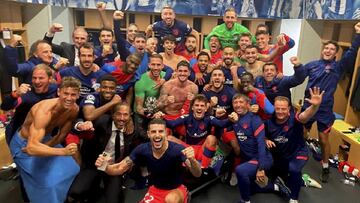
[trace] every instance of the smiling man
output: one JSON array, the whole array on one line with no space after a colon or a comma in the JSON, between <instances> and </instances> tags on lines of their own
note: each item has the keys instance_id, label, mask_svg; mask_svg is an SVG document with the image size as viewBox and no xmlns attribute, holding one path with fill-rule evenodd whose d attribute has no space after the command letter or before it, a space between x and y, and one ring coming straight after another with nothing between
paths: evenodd
<instances>
[{"instance_id":1,"label":"smiling man","mask_svg":"<svg viewBox=\"0 0 360 203\"><path fill-rule=\"evenodd\" d=\"M133 150L129 156L119 163L110 165L107 166L105 172L111 175L121 175L131 169L134 165L146 163L147 168L150 173L150 179L153 184L150 188L141 202L171 202L182 203L187 201L187 188L182 184L183 163L185 163L185 167L188 168L192 175L199 178L201 174L201 168L194 155L194 151L192 147L185 148L181 145L168 141L166 133L166 123L161 119L153 119L149 124L147 134L150 140L150 142L139 145ZM105 161L104 156L99 156L95 164L97 167L102 166Z\"/></svg>"},{"instance_id":2,"label":"smiling man","mask_svg":"<svg viewBox=\"0 0 360 203\"><path fill-rule=\"evenodd\" d=\"M13 156L14 160L18 167L27 193L31 202L48 202L61 203L65 201L69 187L76 175L79 171L79 167L71 156L77 151L77 144L68 144L65 148L60 145L64 140L64 138L70 130L72 126L72 122L76 119L79 108L76 104L76 100L79 98L80 82L74 78L65 76L58 90L59 98L50 99L44 100L34 105L29 112L20 130L16 131L10 143L10 149ZM50 136L55 128L59 129L54 136Z\"/></svg>"},{"instance_id":3,"label":"smiling man","mask_svg":"<svg viewBox=\"0 0 360 203\"><path fill-rule=\"evenodd\" d=\"M69 76L73 77L81 81L80 96L80 98L84 98L89 94L95 92L95 89L99 87L98 80L101 76L106 74L103 70L93 71L94 60L95 58L94 52L94 48L91 44L87 43L84 43L79 49L80 66L75 66L66 68L61 70L62 71L57 72L57 81L61 81L61 78Z\"/></svg>"},{"instance_id":4,"label":"smiling man","mask_svg":"<svg viewBox=\"0 0 360 203\"><path fill-rule=\"evenodd\" d=\"M167 35L163 37L163 42L164 52L160 53L162 55L164 62L164 64L170 67L175 71L177 65L180 61L187 60L186 58L181 55L179 55L175 53L176 41L175 37L172 35Z\"/></svg>"},{"instance_id":5,"label":"smiling man","mask_svg":"<svg viewBox=\"0 0 360 203\"><path fill-rule=\"evenodd\" d=\"M154 88L159 84L160 84L163 79L165 75L165 72L161 72L164 66L162 56L158 54L154 54L150 56L150 60L148 65L150 70L142 75L140 80L135 84L135 103L134 108L135 116L134 116L137 133L142 139L147 139L146 133L146 129L147 125L154 114L157 110L158 99L160 95L160 87Z\"/></svg>"},{"instance_id":6,"label":"smiling man","mask_svg":"<svg viewBox=\"0 0 360 203\"><path fill-rule=\"evenodd\" d=\"M317 121L318 130L322 153L322 168L321 178L322 182L327 182L329 175L329 168L328 161L330 153L329 133L336 117L333 115L334 93L342 74L346 69L353 68L357 54L358 49L360 45L360 21L354 27L356 34L351 46L342 56L339 62L335 60L339 47L337 43L333 41L329 41L325 43L322 51L320 60L312 61L305 65L305 66L309 79L305 93L305 97L309 98L310 95L309 88L320 87L325 93L319 109L313 118L305 125L306 129L310 130L313 122ZM304 109L310 106L311 103L305 102L303 108Z\"/></svg>"},{"instance_id":7,"label":"smiling man","mask_svg":"<svg viewBox=\"0 0 360 203\"><path fill-rule=\"evenodd\" d=\"M250 33L250 31L244 26L238 23L237 22L237 16L236 12L234 8L230 8L225 11L223 18L224 23L221 24L216 26L205 39L204 44L205 48L208 49L210 48L209 43L210 38L214 35L218 37L220 42L223 47L232 47L235 51L239 48L237 43L238 43L240 35L243 33ZM252 38L252 42L254 43L256 38Z\"/></svg>"},{"instance_id":8,"label":"smiling man","mask_svg":"<svg viewBox=\"0 0 360 203\"><path fill-rule=\"evenodd\" d=\"M185 49L185 40L186 36L193 35L196 39L196 43L200 42L199 41L199 33L195 30L188 24L175 18L176 17L175 12L173 8L168 6L164 6L161 11L161 16L162 20L154 23L148 26L145 32L148 37L152 36L152 32L154 32L156 37L158 38L159 42L163 42L163 38L167 35L173 35L176 40L176 46L174 52L178 54ZM160 51L164 51L163 44L159 44L158 49ZM184 2L177 2L178 5Z\"/></svg>"},{"instance_id":9,"label":"smiling man","mask_svg":"<svg viewBox=\"0 0 360 203\"><path fill-rule=\"evenodd\" d=\"M130 106L128 104L116 102L111 109L111 113L100 116L94 123L95 130L93 139L84 139L82 145L81 151L82 159L82 167L80 172L74 181L69 192L69 196L78 201L83 202L94 200L98 194L93 192L99 190L102 180L104 184L104 195L107 203L118 203L122 202L121 197L123 195L121 188L125 179L121 176L110 176L95 167L94 163L99 155L105 153L109 164L118 163L129 154L129 147L131 143L133 135L133 131L129 132L128 127L132 127L131 110ZM115 84L113 84L112 88L115 88ZM103 88L104 88L109 85L104 85Z\"/></svg>"},{"instance_id":10,"label":"smiling man","mask_svg":"<svg viewBox=\"0 0 360 203\"><path fill-rule=\"evenodd\" d=\"M185 140L181 140L173 136L168 136L168 140L184 145L182 146L186 147L190 146L194 148L195 154L196 159L201 162L202 168L206 168L210 166L211 160L214 155L216 150L217 140L215 136L211 134L211 130L212 126L223 127L228 123L226 120L221 121L212 116L205 115L208 108L208 99L203 94L199 94L192 100L191 107L191 113L183 116L175 120L171 121L166 121L167 127L174 128L180 125L185 125L186 129Z\"/></svg>"}]
</instances>

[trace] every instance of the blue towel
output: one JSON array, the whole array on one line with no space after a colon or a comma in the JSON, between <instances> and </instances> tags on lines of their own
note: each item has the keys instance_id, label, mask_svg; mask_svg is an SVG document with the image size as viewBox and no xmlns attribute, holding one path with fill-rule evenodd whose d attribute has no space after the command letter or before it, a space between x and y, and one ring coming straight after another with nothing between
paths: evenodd
<instances>
[{"instance_id":1,"label":"blue towel","mask_svg":"<svg viewBox=\"0 0 360 203\"><path fill-rule=\"evenodd\" d=\"M31 156L21 151L21 149L27 145L27 140L22 138L17 131L14 135L10 145L10 150L24 183L25 189L32 203L63 203L66 199L68 191L74 179L80 170L78 165L71 156L51 156L47 157ZM49 135L45 136L44 140L48 140L52 137ZM62 148L62 145L56 145L55 148Z\"/></svg>"}]
</instances>

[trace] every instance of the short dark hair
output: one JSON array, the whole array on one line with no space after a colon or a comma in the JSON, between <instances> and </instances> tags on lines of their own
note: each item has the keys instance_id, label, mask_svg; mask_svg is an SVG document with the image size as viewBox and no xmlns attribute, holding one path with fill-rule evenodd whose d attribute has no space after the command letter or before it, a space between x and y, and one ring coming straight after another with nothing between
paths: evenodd
<instances>
[{"instance_id":1,"label":"short dark hair","mask_svg":"<svg viewBox=\"0 0 360 203\"><path fill-rule=\"evenodd\" d=\"M269 26L265 24L258 24L258 26L256 28L257 31L260 27L264 27L267 32L270 33L269 30Z\"/></svg>"},{"instance_id":2,"label":"short dark hair","mask_svg":"<svg viewBox=\"0 0 360 203\"><path fill-rule=\"evenodd\" d=\"M197 94L191 102L190 107L192 107L195 101L200 101L205 103L206 105L208 102L208 101L207 97L203 94Z\"/></svg>"},{"instance_id":3,"label":"short dark hair","mask_svg":"<svg viewBox=\"0 0 360 203\"><path fill-rule=\"evenodd\" d=\"M66 77L62 78L61 84L59 85L59 89L68 88L68 87L76 89L80 91L81 86L81 82L77 79L73 77L69 76L71 77Z\"/></svg>"},{"instance_id":4,"label":"short dark hair","mask_svg":"<svg viewBox=\"0 0 360 203\"><path fill-rule=\"evenodd\" d=\"M268 31L260 30L261 31L257 31L255 34L256 38L258 35L264 34L265 35L269 35L269 32Z\"/></svg>"},{"instance_id":5,"label":"short dark hair","mask_svg":"<svg viewBox=\"0 0 360 203\"><path fill-rule=\"evenodd\" d=\"M155 118L151 120L148 124L148 129L150 129L150 126L153 125L157 124L162 125L164 125L166 128L166 124L165 120L164 120L160 118Z\"/></svg>"},{"instance_id":6,"label":"short dark hair","mask_svg":"<svg viewBox=\"0 0 360 203\"><path fill-rule=\"evenodd\" d=\"M93 55L95 55L95 51L94 47L91 43L87 42L83 44L79 47L78 51L79 57L81 53L81 50L82 48L87 49L92 49Z\"/></svg>"},{"instance_id":7,"label":"short dark hair","mask_svg":"<svg viewBox=\"0 0 360 203\"><path fill-rule=\"evenodd\" d=\"M143 38L146 42L146 36L142 33L137 32L134 36L134 40L137 38Z\"/></svg>"},{"instance_id":8,"label":"short dark hair","mask_svg":"<svg viewBox=\"0 0 360 203\"><path fill-rule=\"evenodd\" d=\"M290 101L289 98L288 98L284 96L279 96L275 97L274 101L274 105L276 101L286 101L288 103L288 107L290 105Z\"/></svg>"},{"instance_id":9,"label":"short dark hair","mask_svg":"<svg viewBox=\"0 0 360 203\"><path fill-rule=\"evenodd\" d=\"M186 40L189 38L195 38L196 40L196 36L192 34L190 34L186 36Z\"/></svg>"},{"instance_id":10,"label":"short dark hair","mask_svg":"<svg viewBox=\"0 0 360 203\"><path fill-rule=\"evenodd\" d=\"M113 30L109 28L104 27L102 28L101 28L99 32L99 36L100 36L102 31L112 32L111 33L111 35L114 36L114 34Z\"/></svg>"},{"instance_id":11,"label":"short dark hair","mask_svg":"<svg viewBox=\"0 0 360 203\"><path fill-rule=\"evenodd\" d=\"M200 51L198 55L197 56L197 60L198 60L200 56L207 56L210 61L210 56L207 52L203 51Z\"/></svg>"},{"instance_id":12,"label":"short dark hair","mask_svg":"<svg viewBox=\"0 0 360 203\"><path fill-rule=\"evenodd\" d=\"M265 62L267 63L263 64L262 69L263 73L264 71L265 66L274 66L276 71L277 71L277 67L276 63L272 62Z\"/></svg>"},{"instance_id":13,"label":"short dark hair","mask_svg":"<svg viewBox=\"0 0 360 203\"><path fill-rule=\"evenodd\" d=\"M221 71L224 75L224 71L219 67L216 67L211 71L210 76L212 76L213 72L217 70Z\"/></svg>"},{"instance_id":14,"label":"short dark hair","mask_svg":"<svg viewBox=\"0 0 360 203\"><path fill-rule=\"evenodd\" d=\"M162 40L164 44L165 41L170 41L176 43L176 38L172 35L165 35Z\"/></svg>"},{"instance_id":15,"label":"short dark hair","mask_svg":"<svg viewBox=\"0 0 360 203\"><path fill-rule=\"evenodd\" d=\"M246 102L250 103L250 98L246 95L241 93L237 93L232 97L232 101L235 101L233 100L243 98Z\"/></svg>"},{"instance_id":16,"label":"short dark hair","mask_svg":"<svg viewBox=\"0 0 360 203\"><path fill-rule=\"evenodd\" d=\"M259 48L255 45L249 44L251 45L246 46L245 50L246 49L254 48L257 49Z\"/></svg>"},{"instance_id":17,"label":"short dark hair","mask_svg":"<svg viewBox=\"0 0 360 203\"><path fill-rule=\"evenodd\" d=\"M251 33L247 32L243 32L245 33L241 33L239 37L239 39L240 41L240 38L245 37L249 37L250 41L252 38L252 37Z\"/></svg>"},{"instance_id":18,"label":"short dark hair","mask_svg":"<svg viewBox=\"0 0 360 203\"><path fill-rule=\"evenodd\" d=\"M333 44L336 48L336 52L338 52L339 48L339 46L337 42L333 40L328 40L330 41L326 41L324 44L324 46L325 46L329 44Z\"/></svg>"},{"instance_id":19,"label":"short dark hair","mask_svg":"<svg viewBox=\"0 0 360 203\"><path fill-rule=\"evenodd\" d=\"M100 86L102 82L105 81L111 81L115 83L116 85L117 81L115 77L114 77L110 74L106 74L102 76L101 76L99 80L100 82Z\"/></svg>"},{"instance_id":20,"label":"short dark hair","mask_svg":"<svg viewBox=\"0 0 360 203\"><path fill-rule=\"evenodd\" d=\"M129 115L131 112L131 107L125 102L121 102L116 104L115 104L111 110L112 115L113 114L119 110L122 106L124 106L128 107ZM131 120L131 117L130 118Z\"/></svg>"},{"instance_id":21,"label":"short dark hair","mask_svg":"<svg viewBox=\"0 0 360 203\"><path fill-rule=\"evenodd\" d=\"M247 76L250 77L251 80L254 81L254 77L252 73L246 71L244 72L240 75L240 79Z\"/></svg>"},{"instance_id":22,"label":"short dark hair","mask_svg":"<svg viewBox=\"0 0 360 203\"><path fill-rule=\"evenodd\" d=\"M189 62L185 61L187 60L184 60L180 61L177 65L176 69L177 71L180 66L186 66L190 71L190 66Z\"/></svg>"}]
</instances>

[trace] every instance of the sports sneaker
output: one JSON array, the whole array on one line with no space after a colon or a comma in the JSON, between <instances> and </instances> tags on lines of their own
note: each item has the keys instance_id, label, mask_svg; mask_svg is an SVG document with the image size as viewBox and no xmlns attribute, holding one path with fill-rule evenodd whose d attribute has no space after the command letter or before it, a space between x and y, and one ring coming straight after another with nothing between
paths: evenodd
<instances>
[{"instance_id":1,"label":"sports sneaker","mask_svg":"<svg viewBox=\"0 0 360 203\"><path fill-rule=\"evenodd\" d=\"M231 186L236 186L238 182L237 178L235 173L232 173L231 176L230 182L229 182Z\"/></svg>"},{"instance_id":2,"label":"sports sneaker","mask_svg":"<svg viewBox=\"0 0 360 203\"><path fill-rule=\"evenodd\" d=\"M317 181L313 179L307 174L303 174L302 176L303 182L304 180L304 185L307 187L313 187L321 189L322 187Z\"/></svg>"},{"instance_id":3,"label":"sports sneaker","mask_svg":"<svg viewBox=\"0 0 360 203\"><path fill-rule=\"evenodd\" d=\"M285 184L283 180L279 177L277 177L274 182L274 184L276 184L279 188L279 192L280 194L289 198L290 198L291 191L290 190Z\"/></svg>"},{"instance_id":4,"label":"sports sneaker","mask_svg":"<svg viewBox=\"0 0 360 203\"><path fill-rule=\"evenodd\" d=\"M320 176L320 180L324 183L328 182L329 176L329 172L330 174L329 168L322 168L322 172Z\"/></svg>"}]
</instances>

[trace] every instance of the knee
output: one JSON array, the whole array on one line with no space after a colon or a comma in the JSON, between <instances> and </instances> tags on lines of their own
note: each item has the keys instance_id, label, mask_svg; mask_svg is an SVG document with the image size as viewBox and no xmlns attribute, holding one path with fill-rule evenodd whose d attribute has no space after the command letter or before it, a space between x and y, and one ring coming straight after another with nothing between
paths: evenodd
<instances>
[{"instance_id":1,"label":"knee","mask_svg":"<svg viewBox=\"0 0 360 203\"><path fill-rule=\"evenodd\" d=\"M182 196L181 193L176 191L177 192L171 192L167 195L166 195L165 199L165 203L183 203L184 201Z\"/></svg>"}]
</instances>

